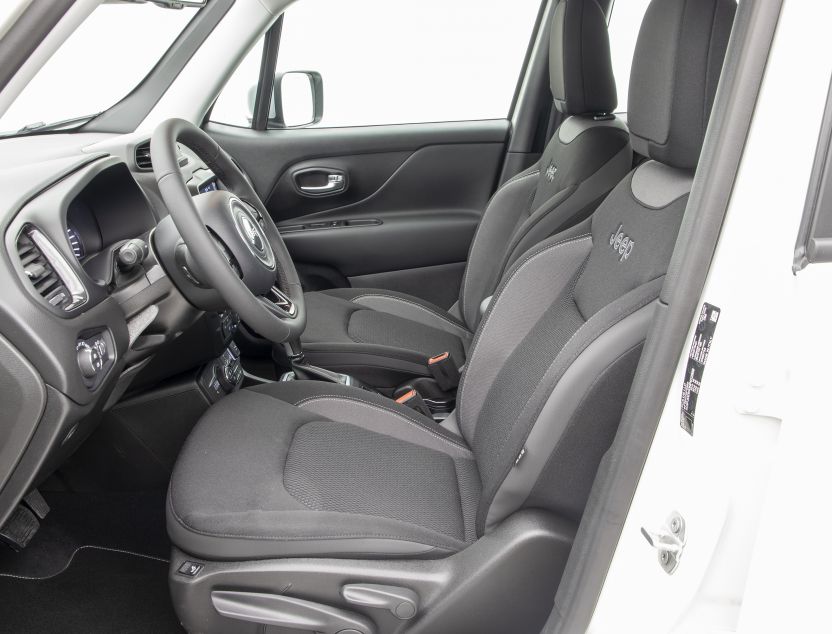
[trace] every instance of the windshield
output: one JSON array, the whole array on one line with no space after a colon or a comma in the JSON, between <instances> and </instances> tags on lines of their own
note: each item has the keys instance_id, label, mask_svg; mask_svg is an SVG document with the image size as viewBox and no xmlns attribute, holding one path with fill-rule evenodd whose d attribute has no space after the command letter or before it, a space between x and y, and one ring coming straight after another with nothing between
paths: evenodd
<instances>
[{"instance_id":1,"label":"windshield","mask_svg":"<svg viewBox=\"0 0 832 634\"><path fill-rule=\"evenodd\" d=\"M180 9L164 8L152 3L117 2L100 4L51 57L0 118L0 137L59 128L65 129L77 126L115 104L132 91L146 76L199 10L191 6Z\"/></svg>"}]
</instances>

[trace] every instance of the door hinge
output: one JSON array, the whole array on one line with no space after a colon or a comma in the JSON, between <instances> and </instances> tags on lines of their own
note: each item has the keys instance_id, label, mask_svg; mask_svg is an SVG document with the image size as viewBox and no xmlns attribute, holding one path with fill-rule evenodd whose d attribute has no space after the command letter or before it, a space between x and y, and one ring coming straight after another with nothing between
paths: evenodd
<instances>
[{"instance_id":1,"label":"door hinge","mask_svg":"<svg viewBox=\"0 0 832 634\"><path fill-rule=\"evenodd\" d=\"M667 517L664 525L658 531L652 531L642 527L641 531L650 545L658 550L658 557L659 563L666 573L673 574L677 568L686 543L686 534L685 521L681 514L675 511Z\"/></svg>"}]
</instances>

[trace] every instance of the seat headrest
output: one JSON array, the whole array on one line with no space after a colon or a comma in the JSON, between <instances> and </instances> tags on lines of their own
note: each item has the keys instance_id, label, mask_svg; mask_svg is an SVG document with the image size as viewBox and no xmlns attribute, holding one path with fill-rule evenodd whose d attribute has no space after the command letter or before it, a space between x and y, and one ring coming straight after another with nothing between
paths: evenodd
<instances>
[{"instance_id":1,"label":"seat headrest","mask_svg":"<svg viewBox=\"0 0 832 634\"><path fill-rule=\"evenodd\" d=\"M696 167L704 138L736 9L736 0L653 0L647 9L636 44L629 86L628 121L634 151L676 168L690 169Z\"/></svg>"},{"instance_id":2,"label":"seat headrest","mask_svg":"<svg viewBox=\"0 0 832 634\"><path fill-rule=\"evenodd\" d=\"M550 86L557 110L567 115L613 112L617 105L617 93L611 62L609 40L605 15L596 0L560 0L555 9L550 32L549 57Z\"/></svg>"}]
</instances>

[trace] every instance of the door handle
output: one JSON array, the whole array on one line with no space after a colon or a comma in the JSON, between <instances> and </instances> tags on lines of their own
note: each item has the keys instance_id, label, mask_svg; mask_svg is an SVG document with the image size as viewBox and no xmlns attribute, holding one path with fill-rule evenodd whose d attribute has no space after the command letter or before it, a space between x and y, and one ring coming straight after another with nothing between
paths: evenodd
<instances>
[{"instance_id":1,"label":"door handle","mask_svg":"<svg viewBox=\"0 0 832 634\"><path fill-rule=\"evenodd\" d=\"M328 168L310 168L295 172L292 176L296 189L301 195L313 197L320 196L328 196L341 193L347 189L348 180L346 173L340 170Z\"/></svg>"},{"instance_id":2,"label":"door handle","mask_svg":"<svg viewBox=\"0 0 832 634\"><path fill-rule=\"evenodd\" d=\"M301 185L299 187L303 192L310 193L318 193L340 191L344 186L344 176L337 174L327 174L327 183L321 186Z\"/></svg>"}]
</instances>

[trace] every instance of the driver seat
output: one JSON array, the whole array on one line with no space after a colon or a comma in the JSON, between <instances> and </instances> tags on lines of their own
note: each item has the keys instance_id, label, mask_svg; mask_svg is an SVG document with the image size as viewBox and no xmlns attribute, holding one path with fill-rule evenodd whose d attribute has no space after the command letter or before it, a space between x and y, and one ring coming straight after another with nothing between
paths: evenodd
<instances>
[{"instance_id":1,"label":"driver seat","mask_svg":"<svg viewBox=\"0 0 832 634\"><path fill-rule=\"evenodd\" d=\"M559 3L553 15L549 47L550 85L556 109L567 117L548 144L539 161L501 186L489 202L473 239L457 304L449 311L415 296L388 290L361 288L343 288L306 293L307 325L302 340L308 362L351 375L372 386L388 389L414 377L429 376L427 362L430 357L447 351L458 368L465 363L482 310L507 270L521 255L545 239L586 218L632 167L632 154L625 122L611 114L618 105L605 16L596 0L566 0Z\"/></svg>"},{"instance_id":2,"label":"driver seat","mask_svg":"<svg viewBox=\"0 0 832 634\"><path fill-rule=\"evenodd\" d=\"M616 432L684 215L736 6L734 0L653 0L646 14L635 52L629 107L632 142L651 159L625 176L590 219L541 243L511 266L480 323L460 386L457 410L445 427L381 395L353 387L309 381L272 383L234 393L209 409L189 436L176 463L169 490L166 523L174 546L170 578L175 607L187 630L207 632L478 632L539 631L546 617L600 462Z\"/></svg>"}]
</instances>

